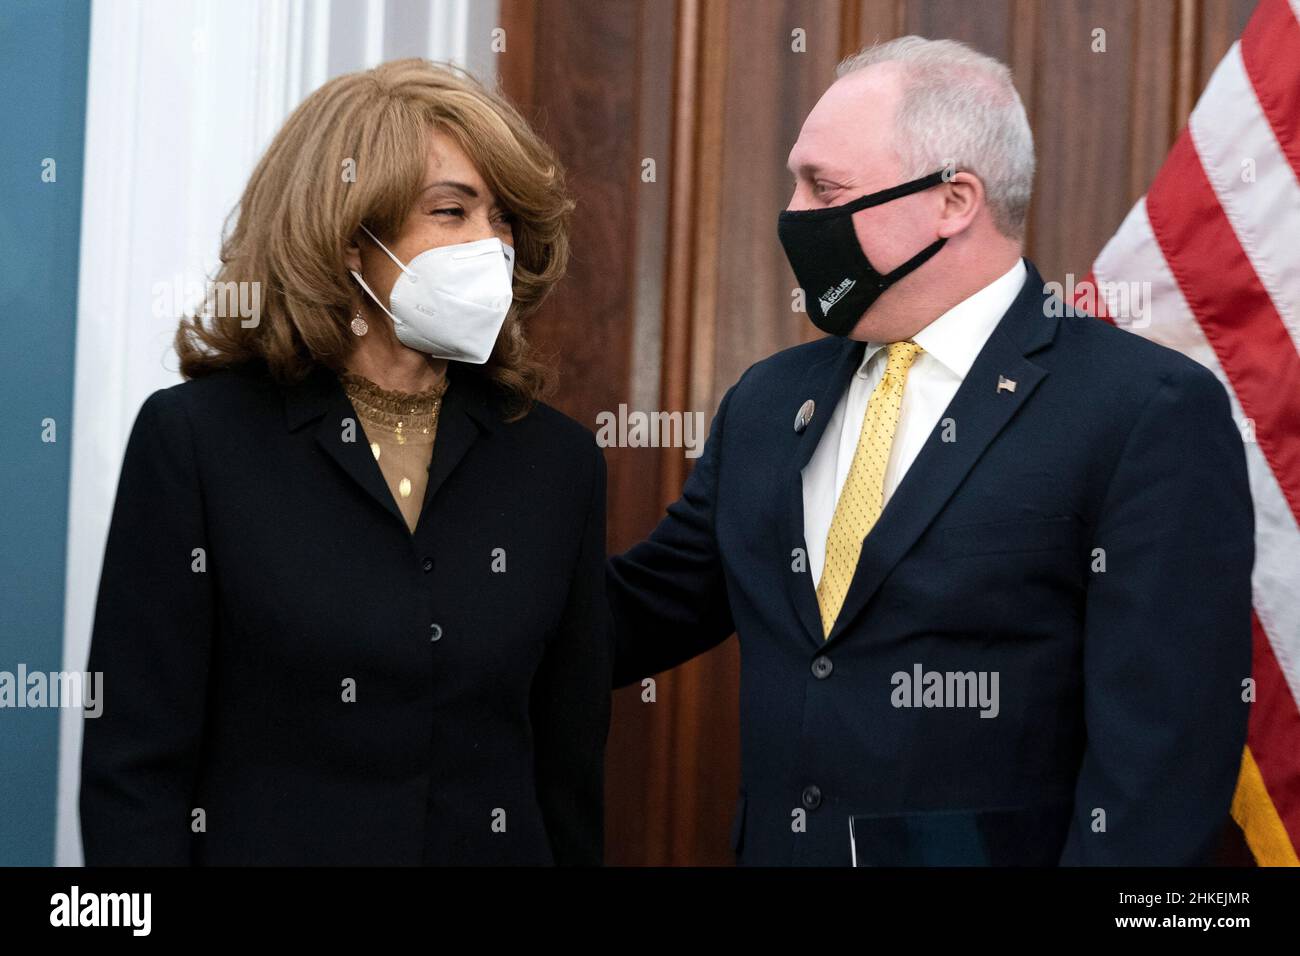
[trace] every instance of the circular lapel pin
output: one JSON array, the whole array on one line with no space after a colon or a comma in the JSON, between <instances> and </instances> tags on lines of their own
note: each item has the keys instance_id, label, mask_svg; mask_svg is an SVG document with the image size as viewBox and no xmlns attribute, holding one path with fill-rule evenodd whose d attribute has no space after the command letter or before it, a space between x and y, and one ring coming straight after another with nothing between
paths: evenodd
<instances>
[{"instance_id":1,"label":"circular lapel pin","mask_svg":"<svg viewBox=\"0 0 1300 956\"><path fill-rule=\"evenodd\" d=\"M794 429L796 433L802 433L811 421L813 417L815 409L815 405L814 400L810 399L805 401L798 411L794 424Z\"/></svg>"}]
</instances>

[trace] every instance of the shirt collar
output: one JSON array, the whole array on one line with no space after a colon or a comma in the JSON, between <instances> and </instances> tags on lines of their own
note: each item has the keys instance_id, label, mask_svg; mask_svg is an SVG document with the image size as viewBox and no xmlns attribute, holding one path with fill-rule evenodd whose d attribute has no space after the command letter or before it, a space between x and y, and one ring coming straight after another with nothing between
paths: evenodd
<instances>
[{"instance_id":1,"label":"shirt collar","mask_svg":"<svg viewBox=\"0 0 1300 956\"><path fill-rule=\"evenodd\" d=\"M451 360L447 370L449 385L444 396L439 422L440 430L446 421L462 412L466 413L488 432L503 419L499 395L481 367ZM332 407L351 414L352 406L337 372L320 362L314 362L307 375L295 384L280 385L283 394L287 427L292 431L312 419L321 417Z\"/></svg>"},{"instance_id":2,"label":"shirt collar","mask_svg":"<svg viewBox=\"0 0 1300 956\"><path fill-rule=\"evenodd\" d=\"M964 378L993 330L1014 301L1023 286L1027 273L1023 258L1017 258L1016 263L1004 274L939 316L912 337L913 341L960 379ZM868 341L857 374L865 376L868 365L875 354L888 343Z\"/></svg>"}]
</instances>

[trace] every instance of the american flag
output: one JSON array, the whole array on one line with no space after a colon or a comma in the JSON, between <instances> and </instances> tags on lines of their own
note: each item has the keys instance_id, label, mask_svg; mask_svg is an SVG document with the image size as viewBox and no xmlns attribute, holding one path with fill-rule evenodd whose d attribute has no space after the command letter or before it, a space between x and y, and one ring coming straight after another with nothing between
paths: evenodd
<instances>
[{"instance_id":1,"label":"american flag","mask_svg":"<svg viewBox=\"0 0 1300 956\"><path fill-rule=\"evenodd\" d=\"M1300 0L1261 0L1243 34L1219 64L1155 180L1096 259L1091 275L1074 289L1074 303L1138 334L1183 352L1211 369L1225 385L1243 435L1256 516L1256 562L1253 573L1254 701L1232 813L1260 865L1297 865L1300 827L1300 317Z\"/></svg>"}]
</instances>

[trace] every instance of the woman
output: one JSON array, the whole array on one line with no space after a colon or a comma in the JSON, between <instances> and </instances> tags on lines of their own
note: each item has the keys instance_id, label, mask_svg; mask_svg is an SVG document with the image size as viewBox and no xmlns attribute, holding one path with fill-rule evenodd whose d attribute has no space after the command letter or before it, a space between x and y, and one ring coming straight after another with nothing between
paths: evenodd
<instances>
[{"instance_id":1,"label":"woman","mask_svg":"<svg viewBox=\"0 0 1300 956\"><path fill-rule=\"evenodd\" d=\"M175 338L185 383L152 393L139 412L126 452L103 567L88 668L104 674L104 716L85 722L80 810L87 864L599 864L602 853L602 766L609 716L610 659L603 607L605 468L592 433L539 401L547 377L526 339L523 322L565 270L569 209L557 160L510 105L463 74L419 60L403 60L332 80L301 104L273 141L244 191L215 286L261 301L260 315L184 319Z\"/></svg>"}]
</instances>

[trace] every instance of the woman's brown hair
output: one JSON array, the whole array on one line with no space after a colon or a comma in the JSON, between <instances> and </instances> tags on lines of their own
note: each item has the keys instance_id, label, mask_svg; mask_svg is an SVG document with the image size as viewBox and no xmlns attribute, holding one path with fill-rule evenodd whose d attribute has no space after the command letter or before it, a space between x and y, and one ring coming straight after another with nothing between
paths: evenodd
<instances>
[{"instance_id":1,"label":"woman's brown hair","mask_svg":"<svg viewBox=\"0 0 1300 956\"><path fill-rule=\"evenodd\" d=\"M174 339L182 376L189 379L260 358L277 381L299 382L316 364L339 369L353 347L349 311L355 292L344 257L362 222L382 236L398 230L423 185L429 134L433 128L450 135L475 164L503 209L513 216L516 257L512 306L484 372L503 391L509 417L520 418L549 387L551 374L528 343L522 323L561 277L569 260L568 221L572 206L557 157L508 101L456 67L412 57L332 79L301 103L280 129L256 167L233 214L237 222L223 241L215 288L260 289L259 321L245 327L239 316L219 318L198 314L182 318Z\"/></svg>"}]
</instances>

